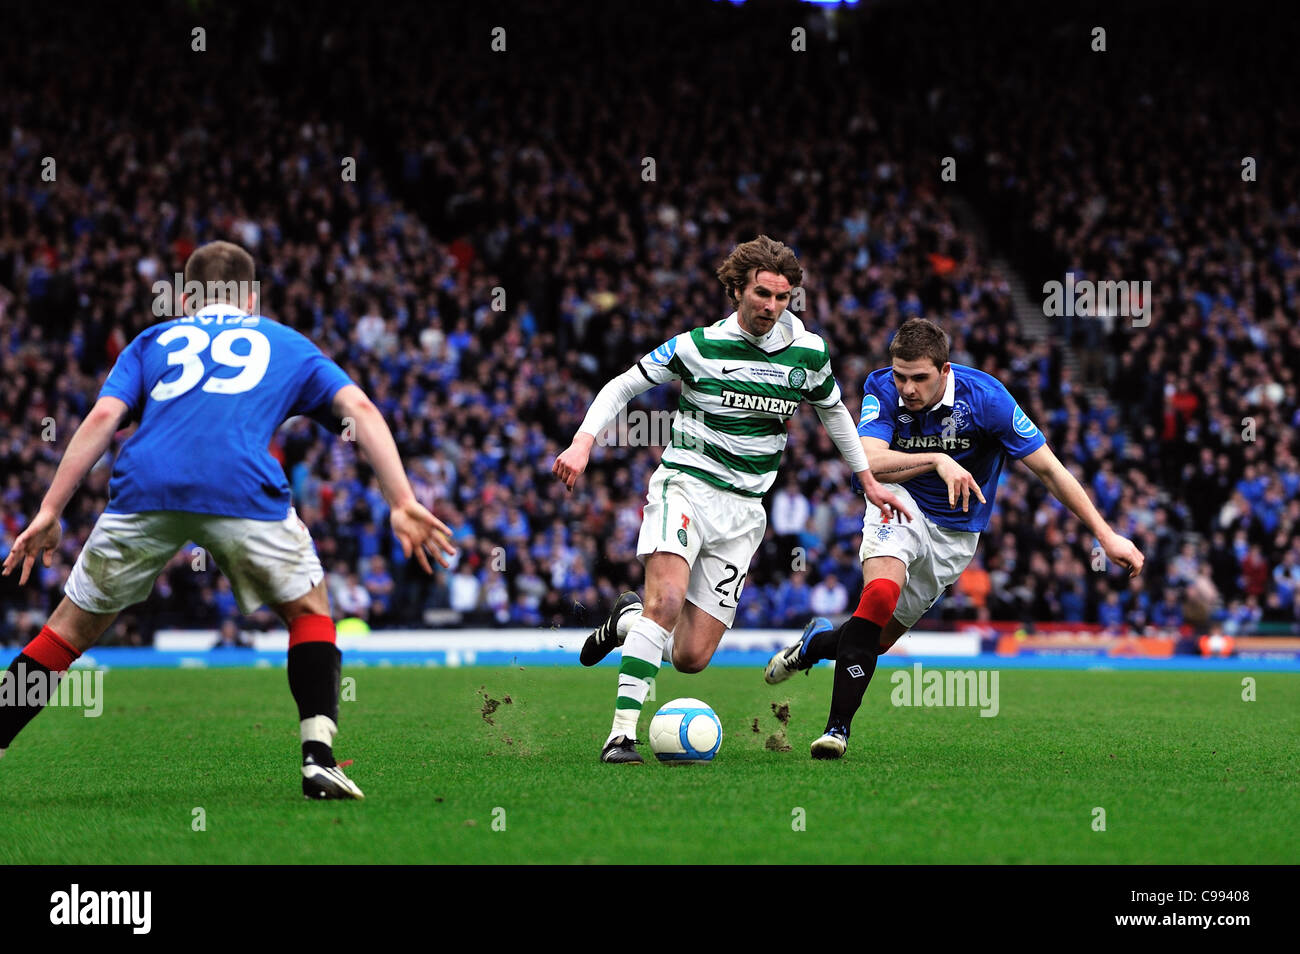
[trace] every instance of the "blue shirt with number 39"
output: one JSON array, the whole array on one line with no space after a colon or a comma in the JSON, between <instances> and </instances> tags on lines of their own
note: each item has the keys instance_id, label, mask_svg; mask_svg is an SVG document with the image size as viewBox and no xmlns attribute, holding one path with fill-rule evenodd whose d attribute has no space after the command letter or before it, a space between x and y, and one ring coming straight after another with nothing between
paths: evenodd
<instances>
[{"instance_id":1,"label":"blue shirt with number 39","mask_svg":"<svg viewBox=\"0 0 1300 954\"><path fill-rule=\"evenodd\" d=\"M122 513L168 510L282 521L289 512L291 494L283 469L268 450L274 432L289 416L310 415L325 423L333 396L352 379L305 336L264 316L248 315L229 306L210 306L193 315L156 324L139 334L120 354L99 395L120 398L141 423L122 448L113 468L107 512Z\"/></svg>"}]
</instances>

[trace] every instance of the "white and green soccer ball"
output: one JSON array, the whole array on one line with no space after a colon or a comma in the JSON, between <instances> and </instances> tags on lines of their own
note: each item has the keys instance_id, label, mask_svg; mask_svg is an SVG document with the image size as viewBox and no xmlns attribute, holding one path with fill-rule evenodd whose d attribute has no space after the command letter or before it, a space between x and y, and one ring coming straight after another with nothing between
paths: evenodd
<instances>
[{"instance_id":1,"label":"white and green soccer ball","mask_svg":"<svg viewBox=\"0 0 1300 954\"><path fill-rule=\"evenodd\" d=\"M650 747L659 761L671 763L703 763L711 761L717 755L722 739L722 727L714 710L705 702L692 698L681 698L669 702L660 709L651 720L649 730Z\"/></svg>"}]
</instances>

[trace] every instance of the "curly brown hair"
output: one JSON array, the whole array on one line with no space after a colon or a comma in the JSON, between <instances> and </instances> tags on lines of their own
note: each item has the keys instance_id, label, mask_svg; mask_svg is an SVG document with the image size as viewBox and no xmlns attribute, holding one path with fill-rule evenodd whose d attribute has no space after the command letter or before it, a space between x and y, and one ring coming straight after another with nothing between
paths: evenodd
<instances>
[{"instance_id":1,"label":"curly brown hair","mask_svg":"<svg viewBox=\"0 0 1300 954\"><path fill-rule=\"evenodd\" d=\"M716 272L718 278L727 290L728 298L737 303L743 290L758 271L769 271L785 277L793 287L801 284L803 273L802 267L794 253L788 246L765 235L761 235L754 239L738 245L718 268Z\"/></svg>"},{"instance_id":2,"label":"curly brown hair","mask_svg":"<svg viewBox=\"0 0 1300 954\"><path fill-rule=\"evenodd\" d=\"M940 371L949 360L949 344L947 336L936 322L924 318L912 318L905 322L899 329L889 347L889 353L891 360L896 358L908 362L929 358Z\"/></svg>"}]
</instances>

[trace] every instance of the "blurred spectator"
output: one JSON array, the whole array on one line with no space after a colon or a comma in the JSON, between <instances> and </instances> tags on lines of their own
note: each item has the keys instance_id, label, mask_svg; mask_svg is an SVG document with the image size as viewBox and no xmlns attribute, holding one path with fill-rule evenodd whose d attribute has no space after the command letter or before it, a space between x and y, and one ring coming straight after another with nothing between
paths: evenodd
<instances>
[{"instance_id":1,"label":"blurred spectator","mask_svg":"<svg viewBox=\"0 0 1300 954\"><path fill-rule=\"evenodd\" d=\"M810 597L810 608L812 613L819 616L832 617L837 617L844 613L847 608L848 600L848 594L845 588L834 574L830 574L813 587Z\"/></svg>"},{"instance_id":2,"label":"blurred spectator","mask_svg":"<svg viewBox=\"0 0 1300 954\"><path fill-rule=\"evenodd\" d=\"M362 582L370 598L371 623L383 621L389 614L395 584L382 557L377 554L370 557L367 572Z\"/></svg>"},{"instance_id":3,"label":"blurred spectator","mask_svg":"<svg viewBox=\"0 0 1300 954\"><path fill-rule=\"evenodd\" d=\"M1269 577L1269 567L1267 561L1263 558L1262 548L1256 544L1251 546L1246 556L1241 562L1241 585L1243 590L1247 595L1262 599L1268 589Z\"/></svg>"},{"instance_id":4,"label":"blurred spectator","mask_svg":"<svg viewBox=\"0 0 1300 954\"><path fill-rule=\"evenodd\" d=\"M355 572L349 571L346 575L343 585L337 590L334 609L336 618L355 618L368 621L370 614L371 596Z\"/></svg>"},{"instance_id":5,"label":"blurred spectator","mask_svg":"<svg viewBox=\"0 0 1300 954\"><path fill-rule=\"evenodd\" d=\"M232 618L226 618L221 623L217 640L212 649L251 648L252 644L245 639L239 627L238 621Z\"/></svg>"},{"instance_id":6,"label":"blurred spectator","mask_svg":"<svg viewBox=\"0 0 1300 954\"><path fill-rule=\"evenodd\" d=\"M480 606L480 595L481 587L480 582L476 575L470 571L468 567L462 566L453 574L451 581L450 608L467 618L477 616Z\"/></svg>"},{"instance_id":7,"label":"blurred spectator","mask_svg":"<svg viewBox=\"0 0 1300 954\"><path fill-rule=\"evenodd\" d=\"M787 554L801 543L801 536L806 530L812 511L809 501L799 490L795 474L787 473L781 488L772 498L770 523L776 535L778 545L783 553Z\"/></svg>"},{"instance_id":8,"label":"blurred spectator","mask_svg":"<svg viewBox=\"0 0 1300 954\"><path fill-rule=\"evenodd\" d=\"M788 627L802 627L812 612L811 596L812 592L806 581L806 574L802 571L796 571L791 574L789 579L778 586L773 602L782 624Z\"/></svg>"},{"instance_id":9,"label":"blurred spectator","mask_svg":"<svg viewBox=\"0 0 1300 954\"><path fill-rule=\"evenodd\" d=\"M993 587L990 575L984 566L982 555L977 551L971 562L959 577L955 586L955 590L973 610L975 619L980 620L989 620L988 600Z\"/></svg>"}]
</instances>

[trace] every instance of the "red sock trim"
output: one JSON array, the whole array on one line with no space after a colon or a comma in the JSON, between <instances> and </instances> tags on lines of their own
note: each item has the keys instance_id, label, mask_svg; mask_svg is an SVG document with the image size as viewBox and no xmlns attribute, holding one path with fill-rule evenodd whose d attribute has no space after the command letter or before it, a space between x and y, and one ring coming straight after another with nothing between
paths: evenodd
<instances>
[{"instance_id":1,"label":"red sock trim","mask_svg":"<svg viewBox=\"0 0 1300 954\"><path fill-rule=\"evenodd\" d=\"M901 589L894 581L884 578L872 579L864 588L855 614L883 628L892 616L899 600Z\"/></svg>"},{"instance_id":2,"label":"red sock trim","mask_svg":"<svg viewBox=\"0 0 1300 954\"><path fill-rule=\"evenodd\" d=\"M322 615L306 615L294 619L289 625L289 649L299 644L313 642L325 642L333 644L336 642L336 632L334 624L330 617Z\"/></svg>"},{"instance_id":3,"label":"red sock trim","mask_svg":"<svg viewBox=\"0 0 1300 954\"><path fill-rule=\"evenodd\" d=\"M82 654L46 625L39 634L28 643L21 652L53 672L64 672Z\"/></svg>"}]
</instances>

